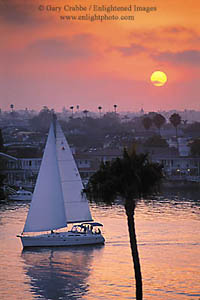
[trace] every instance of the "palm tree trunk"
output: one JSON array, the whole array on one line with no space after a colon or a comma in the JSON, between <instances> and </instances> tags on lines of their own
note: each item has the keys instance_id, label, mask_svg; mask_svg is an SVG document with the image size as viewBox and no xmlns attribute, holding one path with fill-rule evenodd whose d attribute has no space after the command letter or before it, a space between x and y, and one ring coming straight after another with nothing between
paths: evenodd
<instances>
[{"instance_id":1,"label":"palm tree trunk","mask_svg":"<svg viewBox=\"0 0 200 300\"><path fill-rule=\"evenodd\" d=\"M136 286L136 300L141 300L143 299L142 284L142 278L140 265L138 249L137 248L137 244L135 228L134 215L135 203L134 205L130 205L130 201L128 206L126 203L125 207L127 216L128 227L129 231L130 242L132 254L133 261L134 267L135 276ZM134 202L133 199L132 202Z\"/></svg>"},{"instance_id":2,"label":"palm tree trunk","mask_svg":"<svg viewBox=\"0 0 200 300\"><path fill-rule=\"evenodd\" d=\"M176 125L175 129L176 127L176 137L177 149L179 149L178 140L178 130Z\"/></svg>"}]
</instances>

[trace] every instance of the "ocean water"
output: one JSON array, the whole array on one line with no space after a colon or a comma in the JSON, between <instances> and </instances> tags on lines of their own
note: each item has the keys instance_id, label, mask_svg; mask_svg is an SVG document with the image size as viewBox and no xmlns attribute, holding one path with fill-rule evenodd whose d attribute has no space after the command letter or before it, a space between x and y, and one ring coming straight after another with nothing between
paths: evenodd
<instances>
[{"instance_id":1,"label":"ocean water","mask_svg":"<svg viewBox=\"0 0 200 300\"><path fill-rule=\"evenodd\" d=\"M130 248L126 217L123 206L119 204L111 207L92 204L91 208L94 219L104 224L104 234L106 241L105 246L92 246L65 248L48 248L22 251L21 240L15 236L22 231L28 209L29 203L6 202L0 205L0 300L14 299L18 300L43 299L67 299L71 300L80 299L92 300L123 299L135 299L135 285L132 260ZM143 280L144 299L152 300L189 299L200 300L200 193L192 191L173 192L158 198L140 202L136 209L135 218L138 244Z\"/></svg>"}]
</instances>

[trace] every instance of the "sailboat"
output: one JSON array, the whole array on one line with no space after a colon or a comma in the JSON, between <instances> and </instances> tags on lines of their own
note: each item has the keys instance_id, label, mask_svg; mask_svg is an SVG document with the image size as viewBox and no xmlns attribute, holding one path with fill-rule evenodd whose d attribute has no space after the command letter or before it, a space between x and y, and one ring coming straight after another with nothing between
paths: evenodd
<instances>
[{"instance_id":1,"label":"sailboat","mask_svg":"<svg viewBox=\"0 0 200 300\"><path fill-rule=\"evenodd\" d=\"M50 128L41 164L28 214L25 223L23 231L18 237L20 237L23 247L69 246L95 244L103 244L105 240L100 229L103 225L93 221L90 210L87 198L82 192L83 186L81 178L71 151L60 125L54 115ZM71 223L72 227L69 231L67 228Z\"/></svg>"}]
</instances>

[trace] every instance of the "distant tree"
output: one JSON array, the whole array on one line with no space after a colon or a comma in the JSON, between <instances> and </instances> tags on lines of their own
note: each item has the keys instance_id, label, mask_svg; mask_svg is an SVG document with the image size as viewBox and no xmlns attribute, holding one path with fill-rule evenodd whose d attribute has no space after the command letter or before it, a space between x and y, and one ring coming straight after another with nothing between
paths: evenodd
<instances>
[{"instance_id":1,"label":"distant tree","mask_svg":"<svg viewBox=\"0 0 200 300\"><path fill-rule=\"evenodd\" d=\"M47 106L44 106L42 110L39 112L38 116L36 116L29 120L30 124L33 129L34 130L39 132L46 133L48 130L52 119L53 109L50 110Z\"/></svg>"},{"instance_id":2,"label":"distant tree","mask_svg":"<svg viewBox=\"0 0 200 300\"><path fill-rule=\"evenodd\" d=\"M10 106L12 113L14 109L14 105L12 103Z\"/></svg>"},{"instance_id":3,"label":"distant tree","mask_svg":"<svg viewBox=\"0 0 200 300\"><path fill-rule=\"evenodd\" d=\"M190 145L189 143L191 154L195 156L200 156L200 139L195 139Z\"/></svg>"},{"instance_id":4,"label":"distant tree","mask_svg":"<svg viewBox=\"0 0 200 300\"><path fill-rule=\"evenodd\" d=\"M115 115L117 111L117 105L115 104L114 106L113 104Z\"/></svg>"},{"instance_id":5,"label":"distant tree","mask_svg":"<svg viewBox=\"0 0 200 300\"><path fill-rule=\"evenodd\" d=\"M83 113L87 119L87 117L89 111L88 110L84 110Z\"/></svg>"},{"instance_id":6,"label":"distant tree","mask_svg":"<svg viewBox=\"0 0 200 300\"><path fill-rule=\"evenodd\" d=\"M119 118L118 114L115 114L115 112L108 112L104 114L102 118L102 121L100 122L102 122L108 119L110 122L111 120L115 122L119 122Z\"/></svg>"},{"instance_id":7,"label":"distant tree","mask_svg":"<svg viewBox=\"0 0 200 300\"><path fill-rule=\"evenodd\" d=\"M171 124L175 127L176 131L176 139L177 137L177 129L178 127L181 123L181 116L179 114L175 113L171 115L169 119Z\"/></svg>"},{"instance_id":8,"label":"distant tree","mask_svg":"<svg viewBox=\"0 0 200 300\"><path fill-rule=\"evenodd\" d=\"M100 106L98 106L99 114L101 118L101 113L102 107Z\"/></svg>"},{"instance_id":9,"label":"distant tree","mask_svg":"<svg viewBox=\"0 0 200 300\"><path fill-rule=\"evenodd\" d=\"M19 117L19 113L18 112L14 110L14 106L12 103L10 106L11 110L10 115L9 113L10 117L14 118L12 119L16 118L15 119Z\"/></svg>"},{"instance_id":10,"label":"distant tree","mask_svg":"<svg viewBox=\"0 0 200 300\"><path fill-rule=\"evenodd\" d=\"M111 134L110 135L119 133L120 131L120 120L118 114L115 114L115 112L107 112L106 115L105 113L101 119L99 119L99 125L102 131L106 136L107 133Z\"/></svg>"},{"instance_id":11,"label":"distant tree","mask_svg":"<svg viewBox=\"0 0 200 300\"><path fill-rule=\"evenodd\" d=\"M153 123L151 118L147 117L144 117L142 120L143 125L146 130L149 130L152 125L152 123Z\"/></svg>"},{"instance_id":12,"label":"distant tree","mask_svg":"<svg viewBox=\"0 0 200 300\"><path fill-rule=\"evenodd\" d=\"M195 122L191 124L188 124L188 125L184 130L185 133L191 136L198 137L200 137L200 122Z\"/></svg>"},{"instance_id":13,"label":"distant tree","mask_svg":"<svg viewBox=\"0 0 200 300\"><path fill-rule=\"evenodd\" d=\"M152 120L154 118L157 113L155 112L149 112L148 114L148 118L149 116Z\"/></svg>"},{"instance_id":14,"label":"distant tree","mask_svg":"<svg viewBox=\"0 0 200 300\"><path fill-rule=\"evenodd\" d=\"M163 115L156 113L157 114L153 117L153 121L155 125L159 130L159 134L160 132L160 130L162 126L163 126L166 121L165 117Z\"/></svg>"},{"instance_id":15,"label":"distant tree","mask_svg":"<svg viewBox=\"0 0 200 300\"><path fill-rule=\"evenodd\" d=\"M165 139L161 138L161 136L159 135L155 135L151 137L145 141L144 145L150 147L168 147L168 144Z\"/></svg>"},{"instance_id":16,"label":"distant tree","mask_svg":"<svg viewBox=\"0 0 200 300\"><path fill-rule=\"evenodd\" d=\"M134 266L136 285L136 299L139 300L143 299L142 284L142 278L137 244L134 218L135 210L138 199L145 195L152 193L156 186L160 181L162 177L162 166L158 164L150 162L147 155L143 154L136 155L134 151L130 153L124 150L123 158L118 158L111 162L102 163L99 170L91 177L85 191L90 198L98 200L99 199L107 203L111 203L118 197L125 199L125 209L126 213L130 239L130 243Z\"/></svg>"},{"instance_id":17,"label":"distant tree","mask_svg":"<svg viewBox=\"0 0 200 300\"><path fill-rule=\"evenodd\" d=\"M73 117L73 112L74 106L70 106L71 112L71 117Z\"/></svg>"},{"instance_id":18,"label":"distant tree","mask_svg":"<svg viewBox=\"0 0 200 300\"><path fill-rule=\"evenodd\" d=\"M70 131L77 130L81 130L83 122L83 121L80 117L78 118L69 118L69 120L66 124L63 129L72 130Z\"/></svg>"}]
</instances>

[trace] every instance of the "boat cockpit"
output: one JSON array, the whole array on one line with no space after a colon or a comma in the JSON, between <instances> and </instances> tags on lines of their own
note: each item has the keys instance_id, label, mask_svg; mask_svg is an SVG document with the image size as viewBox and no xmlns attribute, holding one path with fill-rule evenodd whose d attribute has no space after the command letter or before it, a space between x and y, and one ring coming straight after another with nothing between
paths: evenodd
<instances>
[{"instance_id":1,"label":"boat cockpit","mask_svg":"<svg viewBox=\"0 0 200 300\"><path fill-rule=\"evenodd\" d=\"M104 226L100 223L94 222L96 223L90 222L86 222L88 223L77 224L79 225L73 225L73 226L71 230L71 232L76 233L80 233L87 234L85 233L96 234L101 234L101 231L99 227L100 227Z\"/></svg>"}]
</instances>

